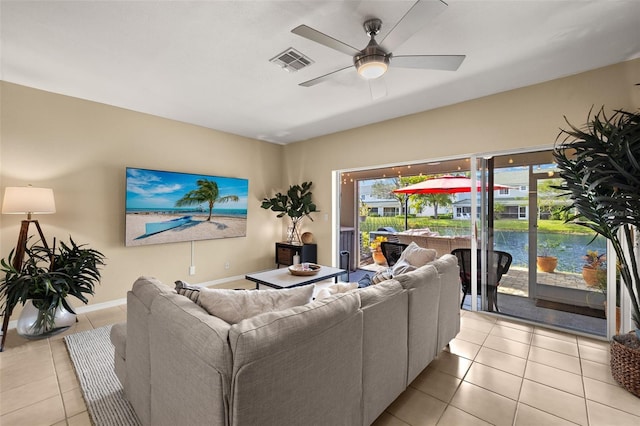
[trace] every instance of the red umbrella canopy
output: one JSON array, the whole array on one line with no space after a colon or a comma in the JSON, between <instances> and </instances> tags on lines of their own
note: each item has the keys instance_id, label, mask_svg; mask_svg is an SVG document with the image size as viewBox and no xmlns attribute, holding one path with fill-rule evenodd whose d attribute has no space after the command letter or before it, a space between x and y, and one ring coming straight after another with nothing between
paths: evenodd
<instances>
[{"instance_id":1,"label":"red umbrella canopy","mask_svg":"<svg viewBox=\"0 0 640 426\"><path fill-rule=\"evenodd\" d=\"M425 181L394 190L393 193L415 194L460 193L471 192L472 186L471 179L464 176L458 176L447 175L439 177L425 180ZM505 189L509 189L509 186L498 184L494 184L493 190ZM481 191L481 185L479 180L476 182L477 186L477 191Z\"/></svg>"}]
</instances>

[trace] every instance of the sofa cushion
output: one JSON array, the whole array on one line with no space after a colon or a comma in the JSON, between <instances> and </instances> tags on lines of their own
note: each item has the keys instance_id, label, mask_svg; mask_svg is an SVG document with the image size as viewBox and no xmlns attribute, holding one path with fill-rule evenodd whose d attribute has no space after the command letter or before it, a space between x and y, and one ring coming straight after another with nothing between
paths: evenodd
<instances>
[{"instance_id":1,"label":"sofa cushion","mask_svg":"<svg viewBox=\"0 0 640 426\"><path fill-rule=\"evenodd\" d=\"M362 425L361 413L362 371L362 313L357 291L339 294L301 306L279 311L265 313L242 321L231 326L229 333L229 344L233 353L233 385L229 405L233 425Z\"/></svg>"},{"instance_id":2,"label":"sofa cushion","mask_svg":"<svg viewBox=\"0 0 640 426\"><path fill-rule=\"evenodd\" d=\"M454 271L453 273L459 272L456 269L458 263L457 259L454 255L446 254L431 263L438 271L440 274L444 273L448 271Z\"/></svg>"},{"instance_id":3,"label":"sofa cushion","mask_svg":"<svg viewBox=\"0 0 640 426\"><path fill-rule=\"evenodd\" d=\"M403 259L399 259L397 263L393 265L392 270L392 274L393 276L412 271L413 270L417 269L417 266L411 265L407 260Z\"/></svg>"},{"instance_id":4,"label":"sofa cushion","mask_svg":"<svg viewBox=\"0 0 640 426\"><path fill-rule=\"evenodd\" d=\"M410 265L416 267L420 267L436 259L436 250L423 248L419 246L414 242L411 242L403 251L399 259L398 258L398 263L405 261Z\"/></svg>"},{"instance_id":5,"label":"sofa cushion","mask_svg":"<svg viewBox=\"0 0 640 426\"><path fill-rule=\"evenodd\" d=\"M421 228L417 229L411 229L400 232L400 234L405 235L410 235L429 236L437 236L440 234L437 232L432 231L428 228Z\"/></svg>"},{"instance_id":6,"label":"sofa cushion","mask_svg":"<svg viewBox=\"0 0 640 426\"><path fill-rule=\"evenodd\" d=\"M397 280L391 279L377 285L356 292L360 296L363 315L363 401L363 425L374 424L376 418L406 389L408 354L408 292L404 290Z\"/></svg>"},{"instance_id":7,"label":"sofa cushion","mask_svg":"<svg viewBox=\"0 0 640 426\"><path fill-rule=\"evenodd\" d=\"M186 297L193 301L193 302L198 303L200 292L200 287L194 286L178 279L175 283L175 289L177 293Z\"/></svg>"},{"instance_id":8,"label":"sofa cushion","mask_svg":"<svg viewBox=\"0 0 640 426\"><path fill-rule=\"evenodd\" d=\"M113 345L116 354L123 359L126 359L126 335L127 329L126 322L114 324L110 331L110 340Z\"/></svg>"},{"instance_id":9,"label":"sofa cushion","mask_svg":"<svg viewBox=\"0 0 640 426\"><path fill-rule=\"evenodd\" d=\"M405 274L398 275L395 279L406 289L410 289L425 286L433 285L440 286L438 279L438 271L431 263Z\"/></svg>"},{"instance_id":10,"label":"sofa cushion","mask_svg":"<svg viewBox=\"0 0 640 426\"><path fill-rule=\"evenodd\" d=\"M140 276L134 283L131 291L148 310L149 310L153 301L159 294L171 293L175 292L171 288L153 277L145 276Z\"/></svg>"},{"instance_id":11,"label":"sofa cushion","mask_svg":"<svg viewBox=\"0 0 640 426\"><path fill-rule=\"evenodd\" d=\"M208 314L203 308L184 297L176 294L168 294L157 297L153 304L149 326L150 331L151 377L151 418L141 425L163 426L168 425L229 425L227 401L229 396L230 380L233 359L228 342L228 333L231 326L220 318Z\"/></svg>"},{"instance_id":12,"label":"sofa cushion","mask_svg":"<svg viewBox=\"0 0 640 426\"><path fill-rule=\"evenodd\" d=\"M315 300L323 299L339 293L345 293L354 289L358 288L358 282L354 282L352 283L337 283L329 286L320 290L316 295Z\"/></svg>"},{"instance_id":13,"label":"sofa cushion","mask_svg":"<svg viewBox=\"0 0 640 426\"><path fill-rule=\"evenodd\" d=\"M361 301L361 305L364 310L367 307L378 303L404 290L402 286L397 280L390 279L375 286L371 286L367 288L358 291Z\"/></svg>"},{"instance_id":14,"label":"sofa cushion","mask_svg":"<svg viewBox=\"0 0 640 426\"><path fill-rule=\"evenodd\" d=\"M287 348L291 348L315 335L324 331L354 314L360 307L360 299L357 292L337 294L322 300L317 300L307 304L288 309L270 312L241 321L231 326L229 333L229 339L231 350L235 353L243 353L243 359L234 358L235 360L243 362L255 356L261 351L267 351L271 353L279 353ZM235 370L239 366L234 366Z\"/></svg>"},{"instance_id":15,"label":"sofa cushion","mask_svg":"<svg viewBox=\"0 0 640 426\"><path fill-rule=\"evenodd\" d=\"M199 293L198 304L204 308L209 314L214 315L230 324L234 324L262 313L286 309L306 304L310 301L315 287L313 284L289 289L275 290L240 290L218 289L201 288Z\"/></svg>"}]
</instances>

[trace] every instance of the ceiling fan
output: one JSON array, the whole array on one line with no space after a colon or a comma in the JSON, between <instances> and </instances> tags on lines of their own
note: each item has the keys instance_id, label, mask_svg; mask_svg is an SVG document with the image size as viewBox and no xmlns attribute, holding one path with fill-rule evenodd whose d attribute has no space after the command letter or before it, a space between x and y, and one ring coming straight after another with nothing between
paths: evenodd
<instances>
[{"instance_id":1,"label":"ceiling fan","mask_svg":"<svg viewBox=\"0 0 640 426\"><path fill-rule=\"evenodd\" d=\"M432 1L422 1L418 0L382 40L378 43L375 39L382 26L382 21L377 18L367 19L363 25L365 32L370 38L368 45L362 50L357 49L343 42L310 27L302 24L290 32L353 57L353 63L359 75L368 80L372 80L380 77L385 74L389 66L407 68L446 70L453 71L457 70L464 59L466 55L410 55L394 56L391 52L418 31L424 24L425 20L444 11L447 5L440 0ZM338 75L351 70L351 65L298 84L301 86L310 87L328 80Z\"/></svg>"}]
</instances>

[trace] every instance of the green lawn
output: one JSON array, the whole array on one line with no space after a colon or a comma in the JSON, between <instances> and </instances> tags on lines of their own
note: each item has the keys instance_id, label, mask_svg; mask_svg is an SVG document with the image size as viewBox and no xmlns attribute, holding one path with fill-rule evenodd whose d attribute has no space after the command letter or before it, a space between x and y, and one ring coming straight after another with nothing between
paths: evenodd
<instances>
[{"instance_id":1,"label":"green lawn","mask_svg":"<svg viewBox=\"0 0 640 426\"><path fill-rule=\"evenodd\" d=\"M437 219L422 217L408 219L409 228L429 228L436 231L441 228L455 228L455 235L468 235L470 227L470 220ZM538 231L544 233L563 233L586 234L594 233L587 228L573 224L566 224L560 220L538 220ZM374 231L381 227L392 227L399 231L404 230L404 217L367 217L365 221L360 223L360 230L366 232ZM494 222L495 229L501 230L528 232L529 228L528 220L501 219Z\"/></svg>"}]
</instances>

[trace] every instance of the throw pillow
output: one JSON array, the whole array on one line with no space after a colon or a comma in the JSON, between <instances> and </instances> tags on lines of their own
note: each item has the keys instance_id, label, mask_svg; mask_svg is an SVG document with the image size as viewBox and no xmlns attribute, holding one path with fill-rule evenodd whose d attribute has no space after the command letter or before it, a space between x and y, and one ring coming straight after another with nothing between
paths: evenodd
<instances>
[{"instance_id":1,"label":"throw pillow","mask_svg":"<svg viewBox=\"0 0 640 426\"><path fill-rule=\"evenodd\" d=\"M200 292L200 287L193 286L181 280L177 280L175 283L175 289L177 293L189 298L194 302L198 303Z\"/></svg>"},{"instance_id":2,"label":"throw pillow","mask_svg":"<svg viewBox=\"0 0 640 426\"><path fill-rule=\"evenodd\" d=\"M401 274L415 270L417 267L413 265L411 265L408 261L403 259L399 259L399 260L392 268L392 276L396 276Z\"/></svg>"},{"instance_id":3,"label":"throw pillow","mask_svg":"<svg viewBox=\"0 0 640 426\"><path fill-rule=\"evenodd\" d=\"M358 288L358 282L352 283L337 283L322 289L316 294L315 300L320 300L331 296L335 294L341 293L345 293L351 290Z\"/></svg>"},{"instance_id":4,"label":"throw pillow","mask_svg":"<svg viewBox=\"0 0 640 426\"><path fill-rule=\"evenodd\" d=\"M266 312L276 311L302 305L310 302L315 286L307 285L289 289L275 290L234 290L201 288L198 303L209 313L231 324L237 323L244 319Z\"/></svg>"},{"instance_id":5,"label":"throw pillow","mask_svg":"<svg viewBox=\"0 0 640 426\"><path fill-rule=\"evenodd\" d=\"M411 242L404 250L401 255L398 261L399 262L404 260L413 266L417 268L422 266L436 259L437 250L423 248L417 245L415 242Z\"/></svg>"},{"instance_id":6,"label":"throw pillow","mask_svg":"<svg viewBox=\"0 0 640 426\"><path fill-rule=\"evenodd\" d=\"M377 284L384 281L391 279L393 277L392 272L390 268L386 268L381 270L380 270L372 277L371 282L373 284Z\"/></svg>"}]
</instances>

